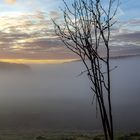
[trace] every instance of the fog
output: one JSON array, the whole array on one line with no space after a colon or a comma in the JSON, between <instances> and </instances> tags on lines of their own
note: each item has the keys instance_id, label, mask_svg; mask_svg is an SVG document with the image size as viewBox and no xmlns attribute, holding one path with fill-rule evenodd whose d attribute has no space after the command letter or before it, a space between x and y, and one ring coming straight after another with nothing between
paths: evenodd
<instances>
[{"instance_id":1,"label":"fog","mask_svg":"<svg viewBox=\"0 0 140 140\"><path fill-rule=\"evenodd\" d=\"M70 62L72 63L56 64L42 64L30 65L31 71L27 73L7 72L0 72L0 128L5 129L18 128L25 129L23 128L38 129L45 129L86 130L98 130L102 129L102 125L100 123L99 114L98 110L96 119L96 113L95 104L91 105L92 99L92 94L90 90L90 84L85 74L79 77L78 76L79 74L84 68L81 62ZM129 57L131 58L111 59L111 67L118 66L115 70L111 72L112 92L112 97L114 120L116 130L140 130L140 108L139 110L140 103L139 98L140 100L140 64L140 57Z\"/></svg>"}]
</instances>

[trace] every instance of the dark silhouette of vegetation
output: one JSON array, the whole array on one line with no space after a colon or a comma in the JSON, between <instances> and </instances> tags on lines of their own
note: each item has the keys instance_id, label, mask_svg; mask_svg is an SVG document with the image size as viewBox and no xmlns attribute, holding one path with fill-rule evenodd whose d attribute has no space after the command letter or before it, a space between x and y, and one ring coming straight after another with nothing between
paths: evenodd
<instances>
[{"instance_id":1,"label":"dark silhouette of vegetation","mask_svg":"<svg viewBox=\"0 0 140 140\"><path fill-rule=\"evenodd\" d=\"M133 132L135 133L130 133L130 136L140 136L140 133L138 132Z\"/></svg>"},{"instance_id":2,"label":"dark silhouette of vegetation","mask_svg":"<svg viewBox=\"0 0 140 140\"><path fill-rule=\"evenodd\" d=\"M131 137L127 135L126 135L119 137L118 140L131 140Z\"/></svg>"},{"instance_id":3,"label":"dark silhouette of vegetation","mask_svg":"<svg viewBox=\"0 0 140 140\"><path fill-rule=\"evenodd\" d=\"M73 52L79 56L85 66L86 70L81 72L81 74L86 73L88 77L91 82L91 89L93 93L93 97L96 101L96 109L100 108L99 109L105 138L105 140L114 140L113 123L112 111L111 98L111 90L110 71L114 69L110 69L110 51L109 44L110 40L111 28L116 22L115 17L119 4L119 0L109 0L105 3L101 0L74 0L73 5L68 5L65 0L63 0L65 7L62 11L64 16L64 22L60 24L56 21L52 20L55 26L55 31L62 41L67 47L69 49ZM104 55L101 55L100 50L104 50ZM102 65L106 68L103 70Z\"/></svg>"},{"instance_id":4,"label":"dark silhouette of vegetation","mask_svg":"<svg viewBox=\"0 0 140 140\"><path fill-rule=\"evenodd\" d=\"M96 137L95 136L93 140L101 140L101 138L97 136Z\"/></svg>"},{"instance_id":5,"label":"dark silhouette of vegetation","mask_svg":"<svg viewBox=\"0 0 140 140\"><path fill-rule=\"evenodd\" d=\"M47 139L43 136L38 136L37 135L36 140L44 140Z\"/></svg>"}]
</instances>

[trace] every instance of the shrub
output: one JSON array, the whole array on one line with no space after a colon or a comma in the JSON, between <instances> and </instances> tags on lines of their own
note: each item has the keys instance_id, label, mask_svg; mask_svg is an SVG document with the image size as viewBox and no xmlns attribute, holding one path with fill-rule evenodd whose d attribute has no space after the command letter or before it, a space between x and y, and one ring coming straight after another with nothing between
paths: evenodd
<instances>
[{"instance_id":1,"label":"shrub","mask_svg":"<svg viewBox=\"0 0 140 140\"><path fill-rule=\"evenodd\" d=\"M130 136L126 135L119 137L118 140L130 140Z\"/></svg>"},{"instance_id":2,"label":"shrub","mask_svg":"<svg viewBox=\"0 0 140 140\"><path fill-rule=\"evenodd\" d=\"M95 136L93 140L101 140L101 138L97 136L96 137Z\"/></svg>"},{"instance_id":3,"label":"shrub","mask_svg":"<svg viewBox=\"0 0 140 140\"><path fill-rule=\"evenodd\" d=\"M36 140L43 140L47 139L43 136L40 136L36 137Z\"/></svg>"},{"instance_id":4,"label":"shrub","mask_svg":"<svg viewBox=\"0 0 140 140\"><path fill-rule=\"evenodd\" d=\"M130 136L140 136L140 133L136 132L134 133L130 133Z\"/></svg>"}]
</instances>

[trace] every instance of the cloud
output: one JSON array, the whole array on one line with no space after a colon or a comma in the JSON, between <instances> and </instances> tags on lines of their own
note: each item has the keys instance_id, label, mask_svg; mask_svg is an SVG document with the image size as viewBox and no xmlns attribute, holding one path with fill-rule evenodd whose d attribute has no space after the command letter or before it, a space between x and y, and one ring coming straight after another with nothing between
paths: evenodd
<instances>
[{"instance_id":1,"label":"cloud","mask_svg":"<svg viewBox=\"0 0 140 140\"><path fill-rule=\"evenodd\" d=\"M28 13L19 14L19 15L13 17L13 16L8 15L1 17L0 18L0 57L22 58L43 59L72 58L76 58L76 55L69 51L59 39L58 41L58 37L55 35L53 25L50 19L50 15L51 16L57 19L61 15L56 11L51 11L48 15L44 12L40 11L36 11L34 14ZM111 37L111 41L110 44L112 49L111 50L114 54L116 53L120 54L124 53L123 49L124 50L129 49L129 51L125 51L128 53L132 52L130 48L133 48L138 51L138 46L140 49L140 31L135 31L131 30L126 26L136 26L136 24L138 28L140 22L135 20L136 21L129 21L121 24L125 24L116 29L112 30L113 34Z\"/></svg>"},{"instance_id":2,"label":"cloud","mask_svg":"<svg viewBox=\"0 0 140 140\"><path fill-rule=\"evenodd\" d=\"M55 11L50 11L50 17L55 20L60 18L61 16L61 14L59 12Z\"/></svg>"},{"instance_id":3,"label":"cloud","mask_svg":"<svg viewBox=\"0 0 140 140\"><path fill-rule=\"evenodd\" d=\"M130 19L132 20L124 21L121 23L120 22L120 26L113 31L112 41L111 41L112 43L122 47L133 46L131 47L135 46L139 46L140 48L140 38L139 40L140 36L140 19Z\"/></svg>"},{"instance_id":4,"label":"cloud","mask_svg":"<svg viewBox=\"0 0 140 140\"><path fill-rule=\"evenodd\" d=\"M8 4L15 4L16 2L16 0L6 0L4 1Z\"/></svg>"},{"instance_id":5,"label":"cloud","mask_svg":"<svg viewBox=\"0 0 140 140\"><path fill-rule=\"evenodd\" d=\"M46 13L42 11L36 11L36 12L35 16L39 19L41 20L45 20L45 15Z\"/></svg>"},{"instance_id":6,"label":"cloud","mask_svg":"<svg viewBox=\"0 0 140 140\"><path fill-rule=\"evenodd\" d=\"M129 42L136 42L134 43L139 42L140 45L140 32L138 31L135 32L131 33L126 33L119 35L116 36L115 39L118 39L128 43Z\"/></svg>"},{"instance_id":7,"label":"cloud","mask_svg":"<svg viewBox=\"0 0 140 140\"><path fill-rule=\"evenodd\" d=\"M70 59L73 55L72 54L64 45L58 38L54 33L53 24L51 21L44 12L40 11L38 11L33 14L27 14L27 13L19 15L15 17L7 16L0 17L1 22L0 23L0 54L5 54L5 56L8 56L13 58L18 57L32 58L41 59L53 59L60 58L62 59L66 57Z\"/></svg>"},{"instance_id":8,"label":"cloud","mask_svg":"<svg viewBox=\"0 0 140 140\"><path fill-rule=\"evenodd\" d=\"M128 24L135 26L140 26L140 19L132 19L134 20L130 20L129 19Z\"/></svg>"}]
</instances>

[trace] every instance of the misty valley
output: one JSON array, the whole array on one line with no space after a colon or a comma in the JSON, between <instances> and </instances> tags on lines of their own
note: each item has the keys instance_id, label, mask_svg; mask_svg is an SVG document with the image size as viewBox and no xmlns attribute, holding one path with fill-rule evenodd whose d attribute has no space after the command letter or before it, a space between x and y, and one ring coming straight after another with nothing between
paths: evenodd
<instances>
[{"instance_id":1,"label":"misty valley","mask_svg":"<svg viewBox=\"0 0 140 140\"><path fill-rule=\"evenodd\" d=\"M21 129L30 130L34 129L57 130L77 130L81 131L85 130L94 131L100 131L101 129L100 119L99 112L96 111L96 107L95 100L92 106L92 94L89 88L90 84L85 74L78 76L82 68L84 69L82 64L79 60L79 62L75 62L60 64L35 64L29 65L31 70L27 73L22 72L18 73L10 71L5 72L1 71L0 76L1 77L0 82L0 129ZM118 67L111 72L112 88L112 97L113 109L115 128L116 131L138 131L140 128L139 92L140 90L139 82L140 84L140 64L139 66L140 57L138 56L136 57L132 57L116 59L111 59L111 67L117 66Z\"/></svg>"}]
</instances>

